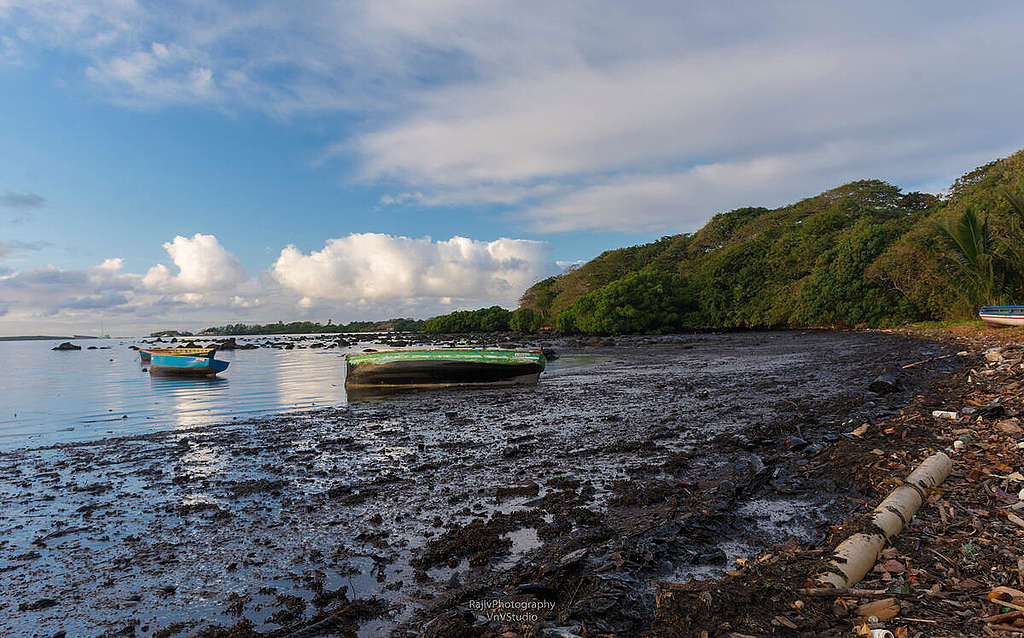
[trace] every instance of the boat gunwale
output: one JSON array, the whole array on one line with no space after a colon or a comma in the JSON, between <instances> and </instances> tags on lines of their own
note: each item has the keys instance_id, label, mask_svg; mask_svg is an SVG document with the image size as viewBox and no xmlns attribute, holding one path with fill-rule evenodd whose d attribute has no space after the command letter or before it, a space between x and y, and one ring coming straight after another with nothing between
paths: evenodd
<instances>
[{"instance_id":1,"label":"boat gunwale","mask_svg":"<svg viewBox=\"0 0 1024 638\"><path fill-rule=\"evenodd\" d=\"M482 355L502 355L493 359L504 358L508 361L493 360L481 362L497 365L519 364L524 363L521 359L517 361L514 357L525 355L530 361L534 361L544 367L547 361L541 350L519 350L497 349L492 350L482 349L464 348L460 349L422 349L394 350L354 353L346 353L344 357L347 365L358 365L366 363L373 363L373 359L399 355L415 355L419 353L470 353ZM385 365L392 362L385 361L377 365ZM435 360L443 360L445 357L436 357ZM424 356L423 361L432 359Z\"/></svg>"}]
</instances>

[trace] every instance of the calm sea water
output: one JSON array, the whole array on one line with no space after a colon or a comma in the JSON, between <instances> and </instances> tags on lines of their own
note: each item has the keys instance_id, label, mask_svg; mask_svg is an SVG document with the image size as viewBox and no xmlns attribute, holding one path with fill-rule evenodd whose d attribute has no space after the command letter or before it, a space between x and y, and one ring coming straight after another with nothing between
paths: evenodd
<instances>
[{"instance_id":1,"label":"calm sea water","mask_svg":"<svg viewBox=\"0 0 1024 638\"><path fill-rule=\"evenodd\" d=\"M281 411L345 405L343 354L377 346L365 343L346 349L245 350L217 352L217 358L230 362L230 367L216 379L181 379L151 376L140 361L138 353L127 346L142 342L122 339L72 340L82 351L51 351L61 341L28 341L0 342L0 450L43 445L54 442L85 440L171 428ZM107 349L88 350L89 345Z\"/></svg>"}]
</instances>

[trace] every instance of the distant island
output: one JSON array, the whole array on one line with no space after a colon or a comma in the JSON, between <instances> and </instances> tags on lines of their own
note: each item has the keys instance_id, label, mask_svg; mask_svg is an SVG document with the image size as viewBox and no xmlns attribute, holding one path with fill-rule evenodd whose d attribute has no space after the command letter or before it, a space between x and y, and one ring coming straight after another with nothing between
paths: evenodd
<instances>
[{"instance_id":1,"label":"distant island","mask_svg":"<svg viewBox=\"0 0 1024 638\"><path fill-rule=\"evenodd\" d=\"M23 335L19 336L0 336L0 341L18 341L41 340L57 340L62 339L66 340L71 339L96 339L101 337L83 335L61 336L37 335Z\"/></svg>"}]
</instances>

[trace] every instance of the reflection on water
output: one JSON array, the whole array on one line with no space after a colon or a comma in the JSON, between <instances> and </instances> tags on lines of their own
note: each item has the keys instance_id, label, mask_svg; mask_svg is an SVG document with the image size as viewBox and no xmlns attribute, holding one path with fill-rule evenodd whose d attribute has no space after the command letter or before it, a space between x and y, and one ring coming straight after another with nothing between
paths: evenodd
<instances>
[{"instance_id":1,"label":"reflection on water","mask_svg":"<svg viewBox=\"0 0 1024 638\"><path fill-rule=\"evenodd\" d=\"M128 348L134 341L113 339L109 340L75 340L84 350L64 352L50 350L58 341L0 342L0 363L5 371L18 370L18 374L8 374L0 384L0 449L42 445L53 442L83 440L177 427L279 411L345 405L343 354L368 346L364 343L350 349L239 350L218 352L217 358L231 362L229 369L214 379L151 376L135 351Z\"/></svg>"},{"instance_id":2,"label":"reflection on water","mask_svg":"<svg viewBox=\"0 0 1024 638\"><path fill-rule=\"evenodd\" d=\"M0 342L0 365L6 371L17 370L18 374L7 374L0 383L0 450L68 441L79 441L243 418L273 412L345 405L349 399L344 391L344 353L359 351L374 344L363 342L349 348L276 350L267 348L218 352L217 358L230 362L230 368L213 379L149 375L147 363L141 363L137 352L128 348L136 341L112 339L108 340L77 340L84 350L64 352L50 350L58 341ZM594 364L593 357L568 356L549 363L544 376L571 374L575 368ZM369 392L370 396L349 397L353 399L387 399L389 393Z\"/></svg>"}]
</instances>

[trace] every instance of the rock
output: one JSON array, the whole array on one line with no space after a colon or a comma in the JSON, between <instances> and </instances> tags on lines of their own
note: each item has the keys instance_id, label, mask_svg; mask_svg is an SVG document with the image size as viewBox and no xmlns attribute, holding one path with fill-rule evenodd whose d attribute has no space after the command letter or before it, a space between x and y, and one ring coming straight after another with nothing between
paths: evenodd
<instances>
[{"instance_id":1,"label":"rock","mask_svg":"<svg viewBox=\"0 0 1024 638\"><path fill-rule=\"evenodd\" d=\"M588 548L584 548L569 553L562 557L557 564L559 568L564 568L578 563L585 557L588 552Z\"/></svg>"},{"instance_id":2,"label":"rock","mask_svg":"<svg viewBox=\"0 0 1024 638\"><path fill-rule=\"evenodd\" d=\"M1002 348L992 348L984 351L984 357L986 361L993 362L1000 362L1004 360L1002 353Z\"/></svg>"},{"instance_id":3,"label":"rock","mask_svg":"<svg viewBox=\"0 0 1024 638\"><path fill-rule=\"evenodd\" d=\"M808 442L801 438L796 436L789 436L785 441L787 449L790 451L799 451L804 449L808 447Z\"/></svg>"},{"instance_id":4,"label":"rock","mask_svg":"<svg viewBox=\"0 0 1024 638\"><path fill-rule=\"evenodd\" d=\"M713 551L699 555L697 559L699 563L706 564L725 564L727 561L727 557L724 551L720 548Z\"/></svg>"},{"instance_id":5,"label":"rock","mask_svg":"<svg viewBox=\"0 0 1024 638\"><path fill-rule=\"evenodd\" d=\"M722 500L730 500L736 495L736 485L730 480L726 479L719 484L716 490L717 497Z\"/></svg>"},{"instance_id":6,"label":"rock","mask_svg":"<svg viewBox=\"0 0 1024 638\"><path fill-rule=\"evenodd\" d=\"M552 361L556 360L560 357L555 350L551 348L542 348L542 353L547 361Z\"/></svg>"},{"instance_id":7,"label":"rock","mask_svg":"<svg viewBox=\"0 0 1024 638\"><path fill-rule=\"evenodd\" d=\"M544 583L530 582L532 583L523 583L516 586L516 593L529 595L544 601L553 601L557 600L557 594L553 588ZM562 565L560 560L559 565Z\"/></svg>"},{"instance_id":8,"label":"rock","mask_svg":"<svg viewBox=\"0 0 1024 638\"><path fill-rule=\"evenodd\" d=\"M234 337L221 341L218 346L218 350L234 350L238 348L238 343L237 345L236 340Z\"/></svg>"},{"instance_id":9,"label":"rock","mask_svg":"<svg viewBox=\"0 0 1024 638\"><path fill-rule=\"evenodd\" d=\"M82 350L81 346L78 346L70 342L64 342L59 345L52 348L52 350L59 351L73 351Z\"/></svg>"},{"instance_id":10,"label":"rock","mask_svg":"<svg viewBox=\"0 0 1024 638\"><path fill-rule=\"evenodd\" d=\"M896 392L902 389L898 380L890 371L886 371L877 377L868 387L869 390L878 394L884 394Z\"/></svg>"},{"instance_id":11,"label":"rock","mask_svg":"<svg viewBox=\"0 0 1024 638\"><path fill-rule=\"evenodd\" d=\"M42 598L30 603L21 603L18 607L18 611L36 611L49 608L57 605L58 604L56 600L49 598Z\"/></svg>"},{"instance_id":12,"label":"rock","mask_svg":"<svg viewBox=\"0 0 1024 638\"><path fill-rule=\"evenodd\" d=\"M998 399L983 407L978 409L977 415L986 418L995 418L1003 416L1006 412L1004 407Z\"/></svg>"},{"instance_id":13,"label":"rock","mask_svg":"<svg viewBox=\"0 0 1024 638\"><path fill-rule=\"evenodd\" d=\"M1013 418L999 421L994 425L997 430L1007 434L1021 434L1024 430L1021 428L1019 419Z\"/></svg>"}]
</instances>

